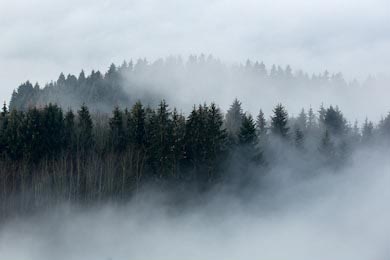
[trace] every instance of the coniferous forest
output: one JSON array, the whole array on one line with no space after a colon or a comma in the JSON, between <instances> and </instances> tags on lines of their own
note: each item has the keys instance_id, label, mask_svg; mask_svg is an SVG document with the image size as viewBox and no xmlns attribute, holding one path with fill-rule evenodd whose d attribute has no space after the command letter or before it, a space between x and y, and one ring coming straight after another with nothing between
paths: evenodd
<instances>
[{"instance_id":1,"label":"coniferous forest","mask_svg":"<svg viewBox=\"0 0 390 260\"><path fill-rule=\"evenodd\" d=\"M197 194L230 184L235 192L247 192L274 168L288 160L295 160L301 177L310 178L318 167L331 170L340 169L349 163L350 155L358 149L375 145L383 144L383 140L390 140L390 115L375 125L367 120L361 125L349 123L337 106L302 109L297 117L290 116L283 104L276 104L271 115L266 116L259 106L259 112L256 116L245 112L240 101L235 98L225 114L215 103L194 105L190 113L185 115L177 108L169 106L164 99L155 107L137 101L129 107L122 108L126 101L114 107L111 113L92 111L84 104L77 108L63 108L54 103L43 104L37 101L46 102L39 94L54 88L58 90L81 93L91 88L95 91L103 91L102 97L106 98L105 91L112 94L107 98L121 97L120 92L111 91L115 80L113 75L121 71L112 66L105 76L94 81L95 73L86 78L81 74L78 79L70 75L66 80L62 74L57 82L42 90L25 83L12 96L10 109L4 104L0 118L0 164L1 210L3 217L12 212L23 212L48 206L60 202L71 202L88 203L108 200L125 201L135 196L147 184L162 190L174 190L180 194L187 194L189 190Z\"/></svg>"}]
</instances>

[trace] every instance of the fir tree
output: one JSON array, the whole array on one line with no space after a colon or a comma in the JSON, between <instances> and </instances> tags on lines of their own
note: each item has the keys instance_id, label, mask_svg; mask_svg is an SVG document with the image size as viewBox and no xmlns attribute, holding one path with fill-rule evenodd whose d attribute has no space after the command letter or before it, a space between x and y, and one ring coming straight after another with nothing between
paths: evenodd
<instances>
[{"instance_id":1,"label":"fir tree","mask_svg":"<svg viewBox=\"0 0 390 260\"><path fill-rule=\"evenodd\" d=\"M236 143L238 142L238 137L242 123L243 118L243 114L241 106L241 102L236 98L230 108L227 112L225 121L225 125L227 132L228 135L231 140Z\"/></svg>"},{"instance_id":2,"label":"fir tree","mask_svg":"<svg viewBox=\"0 0 390 260\"><path fill-rule=\"evenodd\" d=\"M127 141L126 137L126 133L124 125L123 112L117 107L113 110L113 114L112 119L111 117L109 121L110 131L110 136L112 148L117 152L123 152L127 145L126 142Z\"/></svg>"},{"instance_id":3,"label":"fir tree","mask_svg":"<svg viewBox=\"0 0 390 260\"><path fill-rule=\"evenodd\" d=\"M273 111L275 113L274 114L271 118L271 131L273 135L283 138L287 138L288 136L289 127L287 126L288 120L288 115L284 107L280 104L278 104Z\"/></svg>"},{"instance_id":4,"label":"fir tree","mask_svg":"<svg viewBox=\"0 0 390 260\"><path fill-rule=\"evenodd\" d=\"M87 106L83 105L82 105L80 109L79 111L78 109L78 125L77 123L78 133L77 137L78 141L78 150L83 153L87 152L92 146L94 142L93 135L93 124L89 110Z\"/></svg>"}]
</instances>

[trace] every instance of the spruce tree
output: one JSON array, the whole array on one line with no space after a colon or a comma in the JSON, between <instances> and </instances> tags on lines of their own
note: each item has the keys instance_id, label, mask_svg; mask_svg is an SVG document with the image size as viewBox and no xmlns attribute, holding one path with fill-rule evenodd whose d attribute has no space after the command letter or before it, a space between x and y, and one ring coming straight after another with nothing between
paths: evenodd
<instances>
[{"instance_id":1,"label":"spruce tree","mask_svg":"<svg viewBox=\"0 0 390 260\"><path fill-rule=\"evenodd\" d=\"M85 104L81 106L80 110L78 110L78 122L77 127L78 133L77 137L78 143L78 150L83 153L89 151L92 146L94 142L93 137L93 124L90 113L88 108Z\"/></svg>"},{"instance_id":2,"label":"spruce tree","mask_svg":"<svg viewBox=\"0 0 390 260\"><path fill-rule=\"evenodd\" d=\"M240 127L239 142L242 145L251 145L255 144L257 140L256 127L256 126L253 119L251 115L244 115L241 128Z\"/></svg>"},{"instance_id":3,"label":"spruce tree","mask_svg":"<svg viewBox=\"0 0 390 260\"><path fill-rule=\"evenodd\" d=\"M279 104L273 109L274 114L271 118L271 131L274 136L277 136L283 138L287 138L288 136L289 127L287 126L288 120L288 116L287 112L284 107L280 104Z\"/></svg>"},{"instance_id":4,"label":"spruce tree","mask_svg":"<svg viewBox=\"0 0 390 260\"><path fill-rule=\"evenodd\" d=\"M227 132L228 135L231 140L236 143L238 142L238 136L240 131L240 127L241 127L244 114L243 114L241 106L241 102L236 98L230 108L227 112L225 120L225 125Z\"/></svg>"},{"instance_id":5,"label":"spruce tree","mask_svg":"<svg viewBox=\"0 0 390 260\"><path fill-rule=\"evenodd\" d=\"M123 152L127 146L126 141L127 141L126 137L126 133L124 125L123 112L118 108L120 107L116 107L113 112L112 119L111 117L109 121L110 131L110 137L112 149L116 152Z\"/></svg>"},{"instance_id":6,"label":"spruce tree","mask_svg":"<svg viewBox=\"0 0 390 260\"><path fill-rule=\"evenodd\" d=\"M257 133L260 138L266 135L267 134L266 121L264 114L262 110L260 110L258 116L257 115L256 125Z\"/></svg>"}]
</instances>

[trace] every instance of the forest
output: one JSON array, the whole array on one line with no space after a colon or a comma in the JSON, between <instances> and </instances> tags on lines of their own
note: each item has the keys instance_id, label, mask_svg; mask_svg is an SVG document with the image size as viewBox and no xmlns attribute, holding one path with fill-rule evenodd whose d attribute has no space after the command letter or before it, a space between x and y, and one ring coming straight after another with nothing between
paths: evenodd
<instances>
[{"instance_id":1,"label":"forest","mask_svg":"<svg viewBox=\"0 0 390 260\"><path fill-rule=\"evenodd\" d=\"M126 73L139 74L140 60L134 68L132 63L124 63L121 67L111 66L104 76L99 71L87 76L82 71L79 77L61 74L58 80L42 89L37 84L33 87L30 82L23 83L13 94L8 108L5 102L0 117L0 162L1 212L5 215L37 209L62 202L90 203L109 200L125 201L136 196L144 187L153 186L156 190L179 192L175 199L185 201L187 197L223 187L230 187L234 193L250 195L251 190L259 189L263 178L279 165L287 164L303 178L310 178L322 169L335 172L349 164L350 157L357 150L375 145L384 146L390 139L390 113L376 124L366 119L362 125L348 120L337 106L303 108L297 116L290 115L283 104L276 104L271 114L266 116L259 103L258 115L252 115L244 109L243 104L236 98L225 112L214 102L193 105L192 109L171 107L165 99L155 103L157 93L134 100L137 92L130 96L125 93L123 85L130 82L122 79ZM247 61L247 65L235 68L242 72L252 70L267 80L292 82L304 79L310 82L319 80L331 85L338 84L340 88L347 85L341 75L303 76L292 76L290 67L284 69L273 66L269 74L263 63ZM206 61L204 57L190 59L188 64L208 63L219 63L211 58ZM156 67L156 63L146 66L150 69ZM169 66L163 61L160 66ZM106 112L110 106L113 110Z\"/></svg>"},{"instance_id":2,"label":"forest","mask_svg":"<svg viewBox=\"0 0 390 260\"><path fill-rule=\"evenodd\" d=\"M203 102L206 98L211 102L216 102L215 98L222 95L217 87L222 86L226 92L232 92L239 96L241 88L252 92L254 88L264 94L269 94L265 86L269 86L276 90L280 89L278 96L295 97L296 93L303 92L309 94L314 90L324 87L328 89L341 89L356 88L360 85L374 85L375 79L369 78L361 83L355 80L347 82L341 73L331 73L327 71L311 75L301 70L294 71L290 66L273 65L269 68L262 62L248 60L244 63L229 66L210 55L208 56L203 54L198 56L193 55L184 60L180 57L171 56L164 59L158 59L152 62L145 59L139 59L135 62L126 60L119 66L112 64L105 73L93 70L88 76L83 70L79 75L65 74L61 73L57 80L46 84L42 87L37 83L34 84L28 81L20 85L12 94L10 105L10 109L26 110L32 106L42 106L52 103L67 108L71 107L76 109L84 104L88 106L90 110L109 113L115 105L124 108L134 104L139 99L146 104L156 106L162 98L179 106L190 106L195 102ZM186 102L181 102L188 93L192 93L192 99ZM248 95L244 94L243 98L249 99ZM234 96L225 99L232 100ZM322 96L322 100L328 97Z\"/></svg>"},{"instance_id":3,"label":"forest","mask_svg":"<svg viewBox=\"0 0 390 260\"><path fill-rule=\"evenodd\" d=\"M6 214L13 212L23 212L65 201L86 203L110 200L125 201L135 195L145 185L152 185L161 190L173 190L182 195L190 190L196 193L202 193L217 187L228 185L237 193L248 192L253 188L259 188L253 183L258 182L279 164L291 160L298 166L301 177L308 178L321 168L336 170L348 165L350 155L357 149L374 145L383 145L383 140L390 141L390 114L375 125L367 119L362 126L349 123L337 106L321 107L316 112L311 108L304 110L296 117L290 117L283 104L277 104L268 119L259 107L259 113L255 116L243 111L242 103L236 98L224 115L215 103L194 105L188 116L171 107L163 100L154 108L144 105L140 100L127 109L116 107L111 114L92 112L84 104L76 111L63 109L57 105L50 103L44 106L33 106L27 109L8 109L5 103L0 118L0 160L1 213Z\"/></svg>"}]
</instances>

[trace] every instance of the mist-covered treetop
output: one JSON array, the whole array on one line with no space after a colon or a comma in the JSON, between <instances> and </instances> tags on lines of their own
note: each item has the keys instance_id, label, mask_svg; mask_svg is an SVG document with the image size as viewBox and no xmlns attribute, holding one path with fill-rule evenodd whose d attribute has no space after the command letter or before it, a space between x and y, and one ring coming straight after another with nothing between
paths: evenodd
<instances>
[{"instance_id":1,"label":"mist-covered treetop","mask_svg":"<svg viewBox=\"0 0 390 260\"><path fill-rule=\"evenodd\" d=\"M183 60L180 56L173 56L163 59L158 59L152 62L142 59L125 61L120 65L111 64L105 73L93 70L88 75L82 70L79 75L74 75L61 73L56 81L52 81L41 88L37 83L33 85L29 80L23 83L13 92L10 103L10 108L22 110L35 106L43 106L49 103L55 103L63 107L79 107L83 104L88 105L92 110L111 111L114 106L126 107L133 104L139 99L148 104L157 104L160 98L170 98L168 91L202 89L206 93L217 88L224 89L238 86L244 89L250 89L257 85L259 89L270 87L278 88L285 87L293 88L299 86L315 87L320 86L341 87L349 85L358 85L357 80L347 83L341 73L332 74L327 71L316 74L311 74L298 70L293 70L290 65L284 66L276 65L266 66L263 62L247 60L246 62L232 65L227 65L211 55L202 55L197 56L193 55L189 56L187 60Z\"/></svg>"}]
</instances>

